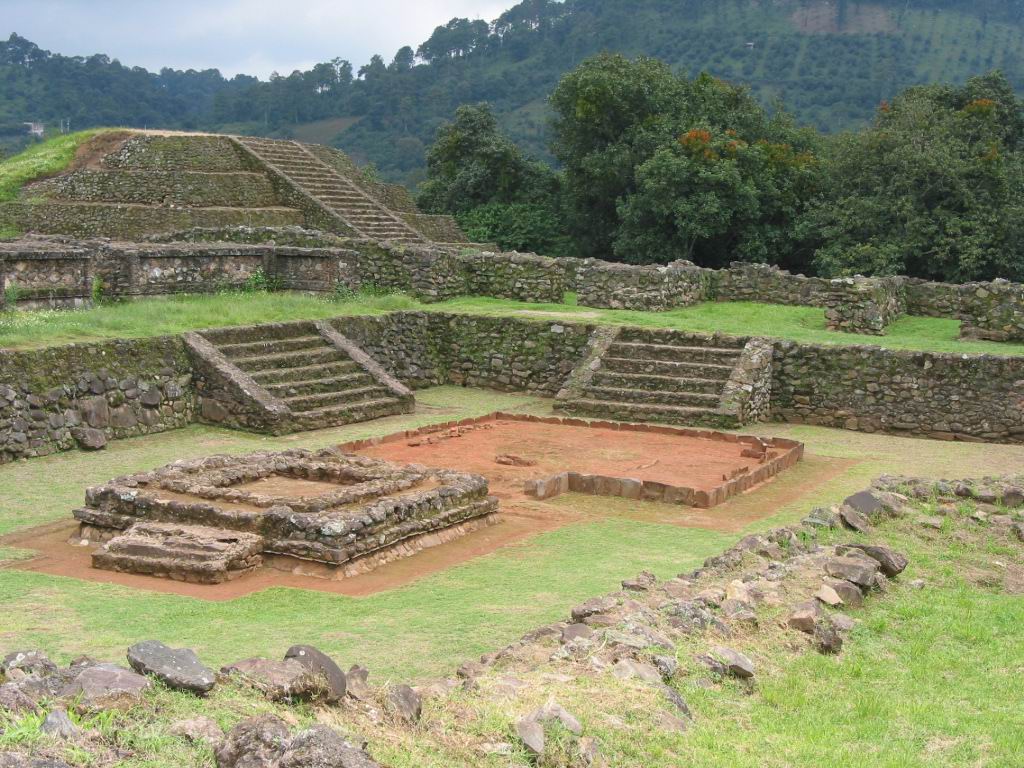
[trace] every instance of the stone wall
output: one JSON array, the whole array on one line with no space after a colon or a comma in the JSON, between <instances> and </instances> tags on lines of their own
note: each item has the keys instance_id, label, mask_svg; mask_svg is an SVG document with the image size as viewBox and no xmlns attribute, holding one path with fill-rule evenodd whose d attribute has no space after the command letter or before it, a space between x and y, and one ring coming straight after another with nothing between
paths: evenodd
<instances>
[{"instance_id":1,"label":"stone wall","mask_svg":"<svg viewBox=\"0 0 1024 768\"><path fill-rule=\"evenodd\" d=\"M977 439L998 442L1024 442L1024 357L971 356L890 350L865 346L818 346L776 340L772 389L772 412L775 419L786 422L815 424L869 432L889 432L942 439Z\"/></svg>"},{"instance_id":2,"label":"stone wall","mask_svg":"<svg viewBox=\"0 0 1024 768\"><path fill-rule=\"evenodd\" d=\"M905 278L904 287L907 314L912 316L946 318L955 318L959 316L960 310L960 285L926 281L914 278Z\"/></svg>"},{"instance_id":3,"label":"stone wall","mask_svg":"<svg viewBox=\"0 0 1024 768\"><path fill-rule=\"evenodd\" d=\"M53 201L37 203L22 201L0 203L0 225L18 230L86 238L93 237L111 237L123 239L140 239L152 233L186 229L197 227L274 227L304 224L306 219L301 211L285 207L259 208L179 208L124 204Z\"/></svg>"},{"instance_id":4,"label":"stone wall","mask_svg":"<svg viewBox=\"0 0 1024 768\"><path fill-rule=\"evenodd\" d=\"M16 459L46 455L78 446L100 448L107 440L137 436L181 427L193 421L195 400L190 363L180 338L166 337L150 339L75 345L20 352L0 350L0 463Z\"/></svg>"},{"instance_id":5,"label":"stone wall","mask_svg":"<svg viewBox=\"0 0 1024 768\"><path fill-rule=\"evenodd\" d=\"M591 307L651 311L664 311L705 301L711 293L712 271L699 268L689 262L679 261L663 266L637 266L593 260L578 261L574 259L568 264L579 305Z\"/></svg>"},{"instance_id":6,"label":"stone wall","mask_svg":"<svg viewBox=\"0 0 1024 768\"><path fill-rule=\"evenodd\" d=\"M739 424L747 424L766 420L771 413L774 347L771 339L756 337L747 342L731 376L724 387L718 410L737 415Z\"/></svg>"},{"instance_id":7,"label":"stone wall","mask_svg":"<svg viewBox=\"0 0 1024 768\"><path fill-rule=\"evenodd\" d=\"M888 326L904 313L906 305L902 279L890 277L880 278L845 278L829 280L830 290L824 299L826 320L829 330L872 335L884 335Z\"/></svg>"},{"instance_id":8,"label":"stone wall","mask_svg":"<svg viewBox=\"0 0 1024 768\"><path fill-rule=\"evenodd\" d=\"M966 338L985 339L997 341L1024 341L1024 284L998 280L993 282L964 285L960 287L960 302L961 336Z\"/></svg>"},{"instance_id":9,"label":"stone wall","mask_svg":"<svg viewBox=\"0 0 1024 768\"><path fill-rule=\"evenodd\" d=\"M713 298L719 301L741 301L800 306L824 306L833 289L828 280L791 273L770 265L739 262L733 262L727 270L708 270L714 273L712 278Z\"/></svg>"},{"instance_id":10,"label":"stone wall","mask_svg":"<svg viewBox=\"0 0 1024 768\"><path fill-rule=\"evenodd\" d=\"M55 177L29 186L25 191L28 196L39 195L54 199L93 202L152 204L201 207L215 206L253 208L274 207L280 205L280 201L268 177L263 173L240 172L211 173L190 171L113 171L81 170Z\"/></svg>"},{"instance_id":11,"label":"stone wall","mask_svg":"<svg viewBox=\"0 0 1024 768\"><path fill-rule=\"evenodd\" d=\"M407 224L433 242L442 243L468 243L468 239L452 216L423 214L417 212L401 211L397 213Z\"/></svg>"},{"instance_id":12,"label":"stone wall","mask_svg":"<svg viewBox=\"0 0 1024 768\"><path fill-rule=\"evenodd\" d=\"M133 134L114 152L106 156L102 162L103 167L110 169L221 172L255 171L259 169L245 153L240 152L237 146L229 137L205 135L167 136Z\"/></svg>"}]
</instances>

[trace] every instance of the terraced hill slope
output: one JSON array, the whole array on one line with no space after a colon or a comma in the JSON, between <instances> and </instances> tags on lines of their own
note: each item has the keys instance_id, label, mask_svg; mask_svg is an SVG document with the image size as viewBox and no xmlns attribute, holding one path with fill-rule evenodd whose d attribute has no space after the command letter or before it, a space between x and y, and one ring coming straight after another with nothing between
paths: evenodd
<instances>
[{"instance_id":1,"label":"terraced hill slope","mask_svg":"<svg viewBox=\"0 0 1024 768\"><path fill-rule=\"evenodd\" d=\"M405 190L365 179L356 166L339 150L294 142L245 139L211 134L165 134L106 130L84 142L69 167L57 175L25 184L15 200L0 203L0 230L134 240L150 235L200 227L308 225L343 235L406 242L465 242L465 237L451 218L420 215Z\"/></svg>"}]
</instances>

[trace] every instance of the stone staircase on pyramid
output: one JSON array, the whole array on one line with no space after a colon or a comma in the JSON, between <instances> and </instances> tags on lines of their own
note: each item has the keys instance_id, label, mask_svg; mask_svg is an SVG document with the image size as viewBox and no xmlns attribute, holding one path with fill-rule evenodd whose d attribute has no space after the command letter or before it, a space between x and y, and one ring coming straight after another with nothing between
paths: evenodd
<instances>
[{"instance_id":1,"label":"stone staircase on pyramid","mask_svg":"<svg viewBox=\"0 0 1024 768\"><path fill-rule=\"evenodd\" d=\"M301 144L293 141L243 137L237 137L237 142L309 195L352 228L357 235L380 241L393 241L403 243L427 243L427 239L354 183L320 159Z\"/></svg>"},{"instance_id":2,"label":"stone staircase on pyramid","mask_svg":"<svg viewBox=\"0 0 1024 768\"><path fill-rule=\"evenodd\" d=\"M186 334L186 342L199 370L197 386L202 397L202 414L207 421L276 434L338 426L413 411L414 395L358 347L326 322L317 321L223 329Z\"/></svg>"},{"instance_id":3,"label":"stone staircase on pyramid","mask_svg":"<svg viewBox=\"0 0 1024 768\"><path fill-rule=\"evenodd\" d=\"M742 363L748 339L718 335L710 336L674 331L654 331L637 328L600 328L595 331L587 357L574 372L556 400L556 410L572 415L632 422L656 422L726 429L737 427L746 420L742 404L737 405L735 396L737 373L743 371Z\"/></svg>"}]
</instances>

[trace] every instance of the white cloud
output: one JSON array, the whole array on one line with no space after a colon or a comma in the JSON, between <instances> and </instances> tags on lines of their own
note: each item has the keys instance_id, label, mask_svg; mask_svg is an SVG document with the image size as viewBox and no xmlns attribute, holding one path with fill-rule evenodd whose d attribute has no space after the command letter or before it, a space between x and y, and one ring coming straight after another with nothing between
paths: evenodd
<instances>
[{"instance_id":1,"label":"white cloud","mask_svg":"<svg viewBox=\"0 0 1024 768\"><path fill-rule=\"evenodd\" d=\"M125 64L154 70L166 65L178 69L220 69L226 76L242 73L265 77L275 70L286 74L337 57L348 59L357 67L378 52L388 60L401 45L417 46L437 27L456 15L492 20L517 0L377 0L371 3L359 0L162 0L0 0L0 36L15 32L52 51L69 55L107 54Z\"/></svg>"}]
</instances>

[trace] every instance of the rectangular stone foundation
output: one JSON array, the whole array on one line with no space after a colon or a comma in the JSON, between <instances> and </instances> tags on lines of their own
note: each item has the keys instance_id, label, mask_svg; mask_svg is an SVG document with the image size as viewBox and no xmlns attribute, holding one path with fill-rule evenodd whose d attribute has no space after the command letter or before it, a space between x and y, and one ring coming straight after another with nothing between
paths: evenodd
<instances>
[{"instance_id":1,"label":"rectangular stone foundation","mask_svg":"<svg viewBox=\"0 0 1024 768\"><path fill-rule=\"evenodd\" d=\"M75 510L81 540L106 543L94 556L93 566L209 584L234 578L260 565L253 556L268 558L277 566L290 561L304 573L332 578L357 574L473 530L476 520L490 521L497 510L497 500L488 495L488 482L480 475L394 463L327 450L314 452L296 450L236 457L220 456L172 464L157 470L128 476L87 490L85 507ZM229 542L239 550L224 549Z\"/></svg>"}]
</instances>

